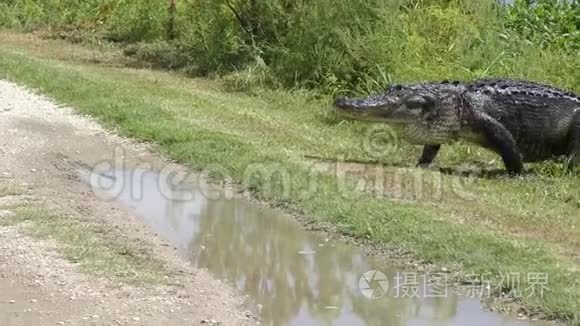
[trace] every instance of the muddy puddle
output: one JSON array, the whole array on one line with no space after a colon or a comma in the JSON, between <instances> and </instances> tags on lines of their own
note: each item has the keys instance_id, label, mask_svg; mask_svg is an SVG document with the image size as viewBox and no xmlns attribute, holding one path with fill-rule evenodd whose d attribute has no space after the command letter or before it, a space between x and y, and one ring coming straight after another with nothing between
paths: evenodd
<instances>
[{"instance_id":1,"label":"muddy puddle","mask_svg":"<svg viewBox=\"0 0 580 326\"><path fill-rule=\"evenodd\" d=\"M145 170L114 170L84 178L103 199L118 201L134 212L147 225L161 237L169 241L197 267L208 269L217 278L227 280L248 296L261 309L260 317L264 325L414 325L461 325L502 326L545 325L544 323L526 321L483 310L479 298L484 290L480 287L461 294L445 287L445 274L432 274L425 283L426 275L418 272L396 270L383 260L365 255L357 249L304 230L300 225L276 212L245 199L234 196L227 198L196 182L175 185L170 176Z\"/></svg>"}]
</instances>

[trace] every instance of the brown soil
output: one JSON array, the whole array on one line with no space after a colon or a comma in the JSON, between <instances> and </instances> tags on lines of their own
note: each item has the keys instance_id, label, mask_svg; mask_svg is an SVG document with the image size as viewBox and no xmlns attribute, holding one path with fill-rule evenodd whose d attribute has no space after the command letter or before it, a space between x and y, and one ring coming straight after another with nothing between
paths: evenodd
<instances>
[{"instance_id":1,"label":"brown soil","mask_svg":"<svg viewBox=\"0 0 580 326\"><path fill-rule=\"evenodd\" d=\"M25 234L19 225L13 226L1 222L12 213L0 208L0 318L0 325L191 325L202 324L251 325L259 323L252 313L244 309L245 299L227 283L213 278L207 271L194 269L165 242L150 232L136 218L116 203L98 198L85 183L78 178L75 169L80 166L91 167L105 160L112 160L115 155L120 156L128 167L146 162L157 168L169 164L146 146L136 144L108 132L90 119L76 115L71 109L59 107L50 101L8 82L0 81L0 182L27 188L26 196L11 195L0 199L0 206L33 200L64 214L106 226L119 239L138 245L163 262L167 281L160 285L131 285L83 273L74 263L64 258L60 252L63 243L33 238Z\"/></svg>"}]
</instances>

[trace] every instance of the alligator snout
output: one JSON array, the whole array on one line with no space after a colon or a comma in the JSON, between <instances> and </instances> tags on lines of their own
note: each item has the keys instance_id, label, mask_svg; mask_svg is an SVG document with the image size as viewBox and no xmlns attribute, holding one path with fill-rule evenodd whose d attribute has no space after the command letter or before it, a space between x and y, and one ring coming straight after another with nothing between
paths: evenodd
<instances>
[{"instance_id":1,"label":"alligator snout","mask_svg":"<svg viewBox=\"0 0 580 326\"><path fill-rule=\"evenodd\" d=\"M335 107L340 109L352 111L363 111L375 109L384 107L391 104L397 103L397 98L387 98L383 96L379 96L360 98L351 98L340 96L335 99L334 103Z\"/></svg>"},{"instance_id":2,"label":"alligator snout","mask_svg":"<svg viewBox=\"0 0 580 326\"><path fill-rule=\"evenodd\" d=\"M364 102L359 99L354 99L342 96L335 98L334 106L341 111L357 112L362 110L366 110L368 108L367 107Z\"/></svg>"},{"instance_id":3,"label":"alligator snout","mask_svg":"<svg viewBox=\"0 0 580 326\"><path fill-rule=\"evenodd\" d=\"M338 108L344 108L348 106L348 101L346 97L340 96L335 99L334 106Z\"/></svg>"}]
</instances>

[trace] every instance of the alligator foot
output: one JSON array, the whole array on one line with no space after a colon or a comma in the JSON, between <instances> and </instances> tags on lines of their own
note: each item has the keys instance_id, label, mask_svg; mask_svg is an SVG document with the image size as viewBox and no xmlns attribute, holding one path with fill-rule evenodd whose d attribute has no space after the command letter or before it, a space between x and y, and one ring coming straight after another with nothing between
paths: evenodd
<instances>
[{"instance_id":1,"label":"alligator foot","mask_svg":"<svg viewBox=\"0 0 580 326\"><path fill-rule=\"evenodd\" d=\"M575 117L573 121L570 146L571 146L570 153L566 161L566 167L567 171L574 172L575 168L580 167L580 107L576 111Z\"/></svg>"},{"instance_id":2,"label":"alligator foot","mask_svg":"<svg viewBox=\"0 0 580 326\"><path fill-rule=\"evenodd\" d=\"M416 166L422 168L428 168L437 155L441 147L442 146L438 144L436 145L426 145L423 147L423 151L421 156Z\"/></svg>"}]
</instances>

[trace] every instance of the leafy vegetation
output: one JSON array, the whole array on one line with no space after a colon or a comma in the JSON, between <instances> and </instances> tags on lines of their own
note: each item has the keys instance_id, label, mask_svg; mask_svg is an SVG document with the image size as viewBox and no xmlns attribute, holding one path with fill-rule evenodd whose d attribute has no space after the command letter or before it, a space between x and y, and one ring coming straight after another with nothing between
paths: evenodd
<instances>
[{"instance_id":1,"label":"leafy vegetation","mask_svg":"<svg viewBox=\"0 0 580 326\"><path fill-rule=\"evenodd\" d=\"M577 0L568 1L554 0L535 1L529 0L516 0L513 7L510 7L505 17L507 30L517 33L511 35L521 37L536 45L544 48L549 47L565 49L571 53L577 52L580 48L580 6Z\"/></svg>"},{"instance_id":2,"label":"leafy vegetation","mask_svg":"<svg viewBox=\"0 0 580 326\"><path fill-rule=\"evenodd\" d=\"M465 79L491 75L505 75L555 83L563 87L574 88L578 84L577 68L580 63L578 53L580 41L580 7L577 1L539 0L517 0L505 5L495 0L476 1L464 0L279 0L265 1L243 0L173 0L166 2L149 0L127 1L116 0L98 1L54 0L50 1L8 0L0 4L0 25L23 28L27 30L48 29L70 38L85 40L93 37L122 43L128 47L127 52L162 68L182 69L194 76L231 73L246 79L252 71L257 71L260 79L267 70L271 86L302 87L314 88L331 94L376 91L392 81L427 80L449 78ZM248 72L239 74L245 68Z\"/></svg>"}]
</instances>

